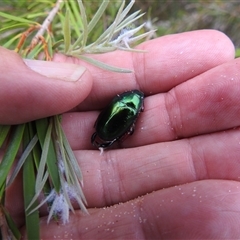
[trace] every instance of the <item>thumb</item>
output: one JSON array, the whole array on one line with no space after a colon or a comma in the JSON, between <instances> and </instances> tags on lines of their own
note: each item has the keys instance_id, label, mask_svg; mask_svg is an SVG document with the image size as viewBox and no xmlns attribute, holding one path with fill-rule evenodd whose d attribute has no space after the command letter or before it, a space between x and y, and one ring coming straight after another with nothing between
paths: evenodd
<instances>
[{"instance_id":1,"label":"thumb","mask_svg":"<svg viewBox=\"0 0 240 240\"><path fill-rule=\"evenodd\" d=\"M45 117L62 113L71 109L84 100L90 92L92 85L92 78L89 72L82 66L67 63L51 62L32 60L24 60L16 53L0 47L0 124L17 124Z\"/></svg>"}]
</instances>

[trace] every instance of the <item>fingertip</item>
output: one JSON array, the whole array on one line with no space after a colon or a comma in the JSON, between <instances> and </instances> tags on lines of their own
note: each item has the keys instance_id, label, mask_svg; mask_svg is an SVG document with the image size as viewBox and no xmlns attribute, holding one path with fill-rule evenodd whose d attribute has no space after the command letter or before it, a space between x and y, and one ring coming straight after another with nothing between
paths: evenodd
<instances>
[{"instance_id":1,"label":"fingertip","mask_svg":"<svg viewBox=\"0 0 240 240\"><path fill-rule=\"evenodd\" d=\"M145 93L155 94L155 93L168 91L179 84L219 65L234 59L235 55L235 50L232 41L223 33L218 30L199 30L168 35L145 42L139 45L138 48L148 52L144 54L135 54L133 60L137 81ZM146 80L151 79L151 84Z\"/></svg>"},{"instance_id":2,"label":"fingertip","mask_svg":"<svg viewBox=\"0 0 240 240\"><path fill-rule=\"evenodd\" d=\"M158 38L152 39L152 40L141 43L137 48L150 52L150 51L154 53L154 49L158 53L165 50L170 51L171 54L173 49L177 55L178 51L175 50L178 49L184 54L183 50L193 52L198 51L198 49L203 51L203 54L206 54L206 52L211 52L216 50L216 53L221 54L223 57L218 59L224 61L232 60L235 56L235 47L231 39L224 33L218 30L210 29L205 29L201 30L197 30L179 33L162 36ZM185 48L188 47L189 49Z\"/></svg>"}]
</instances>

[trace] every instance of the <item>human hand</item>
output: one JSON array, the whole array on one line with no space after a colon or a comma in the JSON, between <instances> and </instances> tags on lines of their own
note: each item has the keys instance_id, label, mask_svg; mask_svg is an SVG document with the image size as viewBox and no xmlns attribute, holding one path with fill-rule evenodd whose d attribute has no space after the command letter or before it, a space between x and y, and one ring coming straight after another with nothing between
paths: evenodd
<instances>
[{"instance_id":1,"label":"human hand","mask_svg":"<svg viewBox=\"0 0 240 240\"><path fill-rule=\"evenodd\" d=\"M71 215L69 223L64 226L53 221L47 225L46 216L41 222L41 239L59 238L84 239L109 239L190 238L231 238L238 237L240 233L239 226L239 179L240 167L238 163L240 151L240 137L238 133L240 107L239 106L239 59L234 60L234 49L228 38L219 32L203 30L167 36L143 43L138 47L149 51L145 54L137 53L117 52L96 56L96 58L118 66L135 69L133 74L118 74L101 70L85 64L75 59L56 56L55 61L72 61L86 66L91 73L94 80L92 89L87 98L70 112L63 114L63 126L83 172L84 182L84 192L88 202L90 215L86 217L79 211ZM90 136L94 132L93 125L99 110L116 94L131 89L141 89L145 94L145 109L138 119L134 134L123 142L118 144L120 149L107 150L101 157L98 150L94 150L90 143ZM9 197L13 191L14 186L9 193Z\"/></svg>"},{"instance_id":2,"label":"human hand","mask_svg":"<svg viewBox=\"0 0 240 240\"><path fill-rule=\"evenodd\" d=\"M17 124L41 118L58 114L66 111L76 106L79 102L83 101L90 92L92 85L92 78L88 71L83 67L72 64L30 60L26 59L25 62L14 52L0 47L0 69L1 73L0 80L0 124Z\"/></svg>"}]
</instances>

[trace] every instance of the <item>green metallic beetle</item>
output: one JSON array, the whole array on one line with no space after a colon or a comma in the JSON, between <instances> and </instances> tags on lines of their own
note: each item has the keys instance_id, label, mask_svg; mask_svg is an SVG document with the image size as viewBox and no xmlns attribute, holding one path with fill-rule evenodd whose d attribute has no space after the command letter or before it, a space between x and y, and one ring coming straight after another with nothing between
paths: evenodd
<instances>
[{"instance_id":1,"label":"green metallic beetle","mask_svg":"<svg viewBox=\"0 0 240 240\"><path fill-rule=\"evenodd\" d=\"M143 105L144 99L144 95L141 91L137 90L131 90L118 95L114 97L110 104L100 113L96 121L94 126L97 131L92 135L91 139L91 143L95 146L100 149L104 149L112 145L116 141L121 139L127 135L132 135L134 131L135 123L140 113L144 109Z\"/></svg>"}]
</instances>

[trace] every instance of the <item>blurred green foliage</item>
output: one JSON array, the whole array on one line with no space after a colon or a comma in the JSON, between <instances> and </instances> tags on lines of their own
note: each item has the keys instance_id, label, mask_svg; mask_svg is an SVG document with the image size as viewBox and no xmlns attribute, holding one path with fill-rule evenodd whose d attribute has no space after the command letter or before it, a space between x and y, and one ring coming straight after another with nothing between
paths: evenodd
<instances>
[{"instance_id":1,"label":"blurred green foliage","mask_svg":"<svg viewBox=\"0 0 240 240\"><path fill-rule=\"evenodd\" d=\"M0 3L0 12L27 19L35 22L41 24L46 18L56 2L56 0L40 0L36 1L30 0L2 0ZM0 46L6 45L5 46L10 49L15 49L17 42L19 38L17 38L13 42L13 35L17 35L22 33L29 28L23 24L16 27L16 21L5 18L0 16ZM120 5L122 1L118 1L120 0L111 2L111 3L104 13L102 18L95 30L91 33L88 39L88 43L95 42L95 41L113 21L116 15ZM84 1L84 5L86 9L87 13L87 18L89 22L100 7L101 1L97 0L92 1ZM59 17L55 17L51 25L51 31L53 32L54 42L58 42L62 37L62 26ZM67 4L71 10L73 5L70 0ZM29 45L31 37L30 37L25 41ZM36 34L36 30L30 35L34 36ZM73 30L71 34L76 34ZM10 44L4 45L9 42Z\"/></svg>"},{"instance_id":2,"label":"blurred green foliage","mask_svg":"<svg viewBox=\"0 0 240 240\"><path fill-rule=\"evenodd\" d=\"M135 6L134 10L139 9L148 13L145 17L145 21L153 20L148 25L152 25L152 27L157 29L157 35L160 36L168 34L176 33L200 29L215 29L224 32L233 42L236 48L236 56L239 56L240 40L240 33L239 29L240 25L240 6L239 1L229 0L230 1L224 0L157 0L159 1L152 0L144 1L140 0L136 0Z\"/></svg>"},{"instance_id":3,"label":"blurred green foliage","mask_svg":"<svg viewBox=\"0 0 240 240\"><path fill-rule=\"evenodd\" d=\"M240 6L239 1L228 0L151 0L136 0L134 7L131 11L141 10L147 13L141 21L147 22L146 28L157 29L157 36L199 29L216 29L225 33L233 42L239 53L240 43L240 33L239 29L240 21ZM56 2L53 0L41 0L37 1L29 0L2 0L0 3L0 11L13 14L17 16L28 12L28 8L35 3L40 2L49 3L49 7ZM116 10L121 1L117 0L112 0L110 5L104 17L104 26L107 27L112 20L112 17L115 16ZM88 12L89 20L91 18L98 8L100 0L85 0L84 3ZM0 21L0 28L3 27L4 22ZM41 22L38 18L33 20ZM44 11L44 8L39 10ZM94 40L94 33L93 35L93 42ZM98 29L101 31L104 29Z\"/></svg>"}]
</instances>

